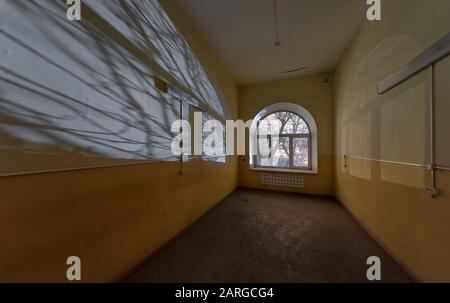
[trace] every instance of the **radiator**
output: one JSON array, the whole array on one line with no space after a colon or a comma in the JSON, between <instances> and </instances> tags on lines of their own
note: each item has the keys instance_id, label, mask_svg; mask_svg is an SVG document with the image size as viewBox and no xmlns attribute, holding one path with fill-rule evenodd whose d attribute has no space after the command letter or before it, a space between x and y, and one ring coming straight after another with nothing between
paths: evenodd
<instances>
[{"instance_id":1,"label":"radiator","mask_svg":"<svg viewBox=\"0 0 450 303\"><path fill-rule=\"evenodd\" d=\"M302 176L285 174L269 173L263 173L261 183L264 185L271 185L284 186L289 187L304 188L304 177Z\"/></svg>"}]
</instances>

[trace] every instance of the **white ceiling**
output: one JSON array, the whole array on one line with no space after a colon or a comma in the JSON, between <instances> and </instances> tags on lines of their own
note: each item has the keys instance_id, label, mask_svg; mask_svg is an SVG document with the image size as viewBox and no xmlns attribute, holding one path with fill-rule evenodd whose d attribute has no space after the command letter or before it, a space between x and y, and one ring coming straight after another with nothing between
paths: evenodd
<instances>
[{"instance_id":1,"label":"white ceiling","mask_svg":"<svg viewBox=\"0 0 450 303\"><path fill-rule=\"evenodd\" d=\"M339 60L366 14L367 7L364 0L278 0L279 29L281 45L275 47L275 25L273 9L273 0L175 0L181 5L196 27L204 36L214 50L228 67L236 81L240 84L246 84L320 72L334 70ZM309 66L306 70L289 74L283 74L279 72L296 69L303 66Z\"/></svg>"}]
</instances>

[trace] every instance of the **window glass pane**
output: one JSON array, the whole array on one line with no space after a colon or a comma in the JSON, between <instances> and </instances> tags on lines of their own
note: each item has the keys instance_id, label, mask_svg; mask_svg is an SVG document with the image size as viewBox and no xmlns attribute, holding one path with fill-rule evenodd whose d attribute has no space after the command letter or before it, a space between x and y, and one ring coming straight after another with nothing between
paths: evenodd
<instances>
[{"instance_id":1,"label":"window glass pane","mask_svg":"<svg viewBox=\"0 0 450 303\"><path fill-rule=\"evenodd\" d=\"M309 167L309 138L294 138L293 141L293 149L294 153L293 158L293 165L296 167Z\"/></svg>"},{"instance_id":2,"label":"window glass pane","mask_svg":"<svg viewBox=\"0 0 450 303\"><path fill-rule=\"evenodd\" d=\"M287 137L276 138L272 137L273 150L272 151L271 157L260 157L260 165L264 167L273 167L288 168L290 167L289 154L289 138Z\"/></svg>"},{"instance_id":3,"label":"window glass pane","mask_svg":"<svg viewBox=\"0 0 450 303\"><path fill-rule=\"evenodd\" d=\"M305 121L299 116L293 113L289 112L277 112L268 116L262 120L266 123L259 123L266 133L275 135L282 134L309 134L309 129Z\"/></svg>"},{"instance_id":4,"label":"window glass pane","mask_svg":"<svg viewBox=\"0 0 450 303\"><path fill-rule=\"evenodd\" d=\"M204 129L205 124L208 120L212 120L213 118L210 114L206 112L202 112L202 144L203 144L208 136L212 134L212 132L205 132ZM204 147L202 153L203 153L202 157L205 159L208 158L204 149Z\"/></svg>"},{"instance_id":5,"label":"window glass pane","mask_svg":"<svg viewBox=\"0 0 450 303\"><path fill-rule=\"evenodd\" d=\"M222 137L222 141L220 147L220 153L215 155L212 155L208 156L205 151L205 149L203 149L203 159L212 162L222 163L226 163L227 162L226 153L226 141L225 127L223 130ZM202 125L202 126L204 130L205 123L209 121L215 120L212 115L206 112L203 112ZM207 131L203 131L203 135L202 142L206 142L207 138L212 135L214 134L214 130L208 132ZM218 148L214 143L210 146L215 149L215 148L219 149ZM217 144L219 142L215 141L213 141Z\"/></svg>"}]
</instances>

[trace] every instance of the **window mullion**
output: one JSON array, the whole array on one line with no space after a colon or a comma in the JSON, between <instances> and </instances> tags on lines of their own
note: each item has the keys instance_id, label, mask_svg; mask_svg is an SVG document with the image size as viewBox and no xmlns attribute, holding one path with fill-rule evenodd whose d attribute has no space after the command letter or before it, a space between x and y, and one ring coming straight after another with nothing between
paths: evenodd
<instances>
[{"instance_id":1,"label":"window mullion","mask_svg":"<svg viewBox=\"0 0 450 303\"><path fill-rule=\"evenodd\" d=\"M311 137L308 137L308 168L311 169L312 169L312 142Z\"/></svg>"},{"instance_id":2,"label":"window mullion","mask_svg":"<svg viewBox=\"0 0 450 303\"><path fill-rule=\"evenodd\" d=\"M290 168L294 168L294 151L293 142L294 137L291 135L288 136L289 142L289 156Z\"/></svg>"}]
</instances>

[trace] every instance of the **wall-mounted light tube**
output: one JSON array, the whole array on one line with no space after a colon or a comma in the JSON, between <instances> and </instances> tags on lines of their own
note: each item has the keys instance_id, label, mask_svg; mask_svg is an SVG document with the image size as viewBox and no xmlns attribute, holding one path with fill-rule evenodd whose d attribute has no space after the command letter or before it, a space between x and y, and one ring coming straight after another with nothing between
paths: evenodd
<instances>
[{"instance_id":1,"label":"wall-mounted light tube","mask_svg":"<svg viewBox=\"0 0 450 303\"><path fill-rule=\"evenodd\" d=\"M410 61L406 66L402 68L398 71L392 74L387 77L382 81L378 83L378 93L383 94L407 80L432 65L439 61L445 57L450 54L450 31L446 36L437 42L432 46Z\"/></svg>"}]
</instances>

